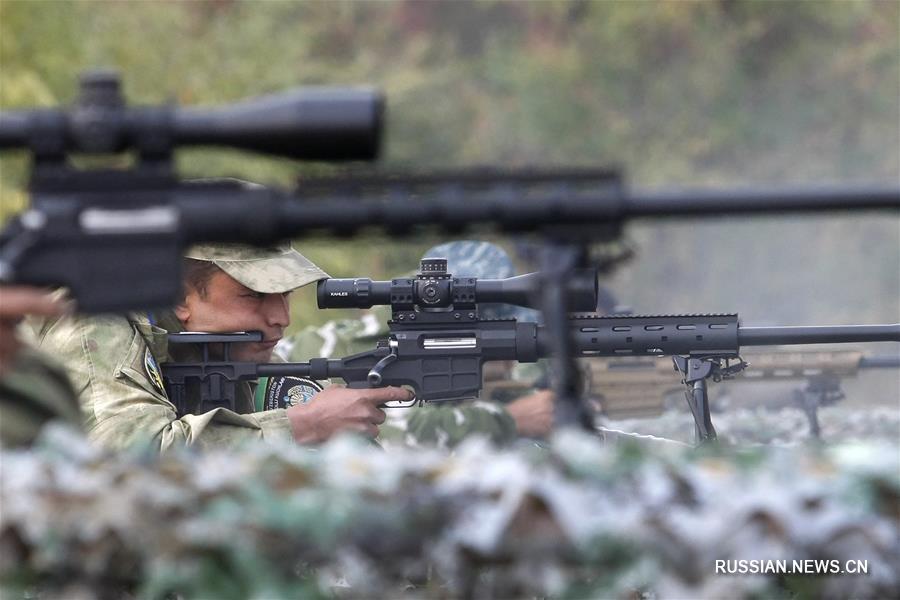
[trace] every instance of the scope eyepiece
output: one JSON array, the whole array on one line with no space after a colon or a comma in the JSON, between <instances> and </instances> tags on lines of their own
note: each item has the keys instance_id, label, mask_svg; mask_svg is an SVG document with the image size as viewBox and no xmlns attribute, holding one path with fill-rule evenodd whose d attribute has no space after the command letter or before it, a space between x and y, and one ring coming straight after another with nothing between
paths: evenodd
<instances>
[{"instance_id":1,"label":"scope eyepiece","mask_svg":"<svg viewBox=\"0 0 900 600\"><path fill-rule=\"evenodd\" d=\"M390 304L390 282L376 281L367 278L347 279L335 279L331 278L319 281L317 288L317 303L319 308L370 308L376 305Z\"/></svg>"}]
</instances>

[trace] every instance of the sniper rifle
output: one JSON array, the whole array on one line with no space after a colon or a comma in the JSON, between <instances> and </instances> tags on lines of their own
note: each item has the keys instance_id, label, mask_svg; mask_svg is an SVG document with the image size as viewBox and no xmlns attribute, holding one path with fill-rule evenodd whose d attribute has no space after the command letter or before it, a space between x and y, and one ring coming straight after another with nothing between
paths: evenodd
<instances>
[{"instance_id":1,"label":"sniper rifle","mask_svg":"<svg viewBox=\"0 0 900 600\"><path fill-rule=\"evenodd\" d=\"M368 307L379 304L390 304L392 311L388 335L371 350L338 359L317 358L304 363L245 363L211 360L210 344L262 341L260 332L210 335L191 333L169 335L177 343L203 343L206 361L195 363L166 363L161 366L171 400L185 399L188 384L201 386L199 413L218 407L233 407L235 383L265 376L290 376L320 380L338 377L356 387L409 386L419 402L437 402L476 397L482 386L484 362L495 361L532 362L552 355L554 333L545 326L513 319L484 319L479 316L478 303L505 303L534 308L541 280L534 274L498 280L455 278L447 272L445 258L424 258L417 277L380 281L365 279L326 279L318 283L317 295L319 308ZM739 356L743 346L878 342L900 342L900 324L796 327L747 327L740 324L737 314L709 314L653 316L602 316L594 314L571 314L565 324L577 357L672 356L686 389L687 402L695 422L699 442L713 440L716 436L711 420L707 382L731 378L748 366ZM572 300L572 311L596 305L596 274L580 272L568 283L566 296Z\"/></svg>"}]
</instances>

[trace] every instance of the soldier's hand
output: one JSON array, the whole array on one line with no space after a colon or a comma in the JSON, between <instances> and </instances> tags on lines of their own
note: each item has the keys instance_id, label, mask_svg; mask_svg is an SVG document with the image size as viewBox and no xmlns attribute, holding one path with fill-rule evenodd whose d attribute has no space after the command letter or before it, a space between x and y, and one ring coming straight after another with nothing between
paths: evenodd
<instances>
[{"instance_id":1,"label":"soldier's hand","mask_svg":"<svg viewBox=\"0 0 900 600\"><path fill-rule=\"evenodd\" d=\"M551 431L553 424L554 403L555 397L554 392L547 390L542 390L519 398L507 405L507 410L516 423L519 435L530 437L544 437Z\"/></svg>"},{"instance_id":2,"label":"soldier's hand","mask_svg":"<svg viewBox=\"0 0 900 600\"><path fill-rule=\"evenodd\" d=\"M17 325L25 315L32 315L52 317L63 313L66 309L66 303L53 297L44 290L26 286L0 286L0 374L11 364L20 346L20 342L15 331Z\"/></svg>"},{"instance_id":3,"label":"soldier's hand","mask_svg":"<svg viewBox=\"0 0 900 600\"><path fill-rule=\"evenodd\" d=\"M379 432L378 425L384 422L386 415L378 406L390 401L409 401L413 396L408 390L397 387L389 387L370 389L352 389L341 386L332 386L317 394L306 404L291 406L287 411L295 441L302 444L314 444L323 442L339 432L356 432L375 438Z\"/></svg>"}]
</instances>

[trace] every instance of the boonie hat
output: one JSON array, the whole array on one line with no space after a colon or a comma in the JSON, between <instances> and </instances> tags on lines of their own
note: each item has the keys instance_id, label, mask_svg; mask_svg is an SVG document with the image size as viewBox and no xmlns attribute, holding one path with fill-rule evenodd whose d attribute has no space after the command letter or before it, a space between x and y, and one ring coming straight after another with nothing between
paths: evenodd
<instances>
[{"instance_id":1,"label":"boonie hat","mask_svg":"<svg viewBox=\"0 0 900 600\"><path fill-rule=\"evenodd\" d=\"M276 246L260 247L237 243L210 243L194 245L185 254L186 258L212 262L230 276L252 290L261 293L284 293L329 277L330 276L287 243Z\"/></svg>"}]
</instances>

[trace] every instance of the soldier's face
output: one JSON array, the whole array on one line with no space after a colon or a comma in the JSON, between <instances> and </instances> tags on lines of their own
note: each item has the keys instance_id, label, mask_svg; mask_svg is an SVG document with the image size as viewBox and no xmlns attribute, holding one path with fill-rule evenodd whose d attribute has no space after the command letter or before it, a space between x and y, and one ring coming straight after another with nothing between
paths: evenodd
<instances>
[{"instance_id":1,"label":"soldier's face","mask_svg":"<svg viewBox=\"0 0 900 600\"><path fill-rule=\"evenodd\" d=\"M269 362L275 346L282 337L285 329L290 323L288 294L262 294L249 289L219 269L209 280L205 294L201 294L196 290L190 289L186 295L184 303L175 308L176 315L183 324L186 330L219 333L257 330L263 332L263 342L233 345L230 355L233 360L257 362Z\"/></svg>"}]
</instances>

